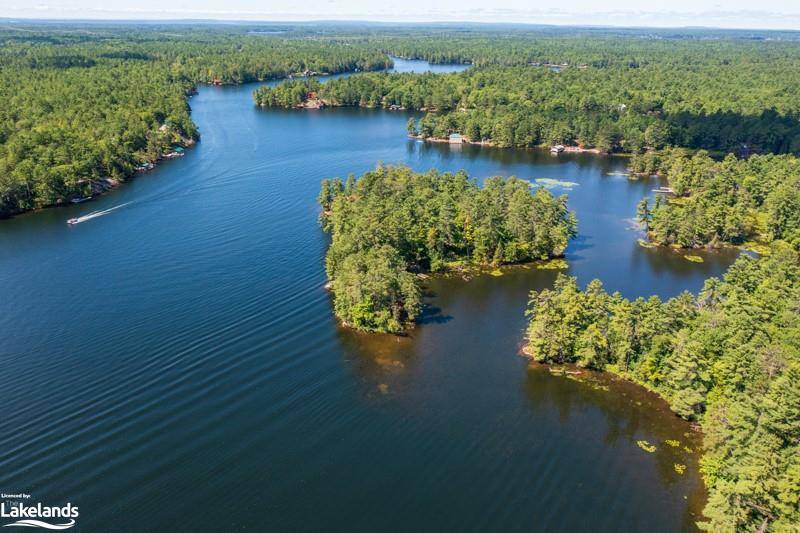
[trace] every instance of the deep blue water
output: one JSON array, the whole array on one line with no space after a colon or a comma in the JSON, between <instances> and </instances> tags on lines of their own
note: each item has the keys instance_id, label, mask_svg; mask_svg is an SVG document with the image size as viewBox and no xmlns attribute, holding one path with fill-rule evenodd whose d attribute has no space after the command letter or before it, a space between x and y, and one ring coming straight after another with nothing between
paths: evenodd
<instances>
[{"instance_id":1,"label":"deep blue water","mask_svg":"<svg viewBox=\"0 0 800 533\"><path fill-rule=\"evenodd\" d=\"M668 449L664 439L697 440L660 401L628 384L611 383L608 392L528 367L519 354L528 291L550 285L556 272L515 268L502 277L433 280L426 319L408 338L356 334L337 327L322 268L327 237L318 229L315 199L321 178L365 172L378 162L407 164L416 169L466 170L480 179L497 174L577 183L561 189L578 215L580 235L568 249L569 273L585 283L595 277L629 297L700 289L705 278L722 273L733 254L707 254L704 264L691 263L674 252L640 248L629 222L637 201L657 184L627 180L621 158L425 144L405 138L407 114L377 110L263 111L252 104L254 86L202 88L190 103L203 140L183 158L167 162L93 202L20 216L0 223L0 402L0 491L26 492L44 503L80 506L79 531L422 530L672 531L691 528L704 496L694 455ZM113 211L70 228L65 219L119 206ZM659 444L657 453L647 454L635 444L640 438ZM424 68L413 62L398 62L397 69ZM675 473L675 462L689 465L686 475Z\"/></svg>"}]
</instances>

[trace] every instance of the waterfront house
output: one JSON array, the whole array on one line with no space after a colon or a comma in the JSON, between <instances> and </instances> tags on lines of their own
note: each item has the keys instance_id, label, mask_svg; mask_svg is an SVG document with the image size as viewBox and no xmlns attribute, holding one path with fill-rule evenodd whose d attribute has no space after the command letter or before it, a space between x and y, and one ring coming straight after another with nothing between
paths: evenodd
<instances>
[{"instance_id":1,"label":"waterfront house","mask_svg":"<svg viewBox=\"0 0 800 533\"><path fill-rule=\"evenodd\" d=\"M460 144L464 142L464 140L461 134L457 133L453 133L451 134L450 134L448 139L450 144Z\"/></svg>"}]
</instances>

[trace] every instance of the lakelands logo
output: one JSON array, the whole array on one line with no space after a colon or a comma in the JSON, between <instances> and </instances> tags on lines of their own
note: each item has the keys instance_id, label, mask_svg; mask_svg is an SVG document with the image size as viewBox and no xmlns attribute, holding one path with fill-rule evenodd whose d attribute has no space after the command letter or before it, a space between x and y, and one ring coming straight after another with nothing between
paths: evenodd
<instances>
[{"instance_id":1,"label":"lakelands logo","mask_svg":"<svg viewBox=\"0 0 800 533\"><path fill-rule=\"evenodd\" d=\"M41 503L26 505L23 501L7 502L0 502L0 516L3 520L14 519L15 521L3 524L3 527L17 527L40 528L54 530L62 530L71 528L76 525L76 520L79 516L79 508L69 503L62 506L46 506ZM0 494L3 499L12 498L22 500L30 499L30 494Z\"/></svg>"}]
</instances>

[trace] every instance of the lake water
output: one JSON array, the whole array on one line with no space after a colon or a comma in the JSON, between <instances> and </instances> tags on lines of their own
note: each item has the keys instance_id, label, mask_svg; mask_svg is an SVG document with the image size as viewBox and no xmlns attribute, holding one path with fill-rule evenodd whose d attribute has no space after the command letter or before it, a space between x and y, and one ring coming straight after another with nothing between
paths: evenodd
<instances>
[{"instance_id":1,"label":"lake water","mask_svg":"<svg viewBox=\"0 0 800 533\"><path fill-rule=\"evenodd\" d=\"M637 201L657 184L627 180L622 158L424 144L405 138L406 114L374 110L266 111L254 108L249 87L203 87L190 102L203 139L181 159L169 161L93 202L21 216L0 223L0 491L28 493L46 505L72 503L82 510L77 529L84 531L383 531L436 530L658 531L691 530L705 498L694 453L663 444L669 438L696 450L699 439L658 400L631 385L598 375L585 384L529 365L519 354L528 291L550 285L556 272L512 267L501 277L434 279L429 285L429 310L409 338L357 334L340 328L334 320L322 266L327 239L318 227L315 200L321 178L365 172L379 161L446 170L465 169L480 179L496 174L574 182L567 194L579 218L580 235L568 249L569 272L585 284L595 277L629 297L700 289L705 278L722 273L734 254L707 254L704 264L692 263L673 252L640 248L630 222ZM122 206L70 228L65 219ZM652 455L637 447L636 440L648 440L659 448ZM675 472L675 463L688 465L684 475Z\"/></svg>"}]
</instances>

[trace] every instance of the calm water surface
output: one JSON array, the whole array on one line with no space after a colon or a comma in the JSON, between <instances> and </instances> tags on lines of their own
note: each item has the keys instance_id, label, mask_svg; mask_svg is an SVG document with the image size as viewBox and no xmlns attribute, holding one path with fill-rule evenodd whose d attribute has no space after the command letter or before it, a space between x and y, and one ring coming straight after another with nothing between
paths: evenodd
<instances>
[{"instance_id":1,"label":"calm water surface","mask_svg":"<svg viewBox=\"0 0 800 533\"><path fill-rule=\"evenodd\" d=\"M691 263L676 253L639 248L629 222L638 200L656 184L626 180L623 159L422 144L405 138L406 114L368 110L260 111L251 104L253 87L203 88L190 102L203 140L183 158L169 162L95 201L0 221L0 451L0 491L31 493L35 501L80 506L79 531L453 530L658 531L690 530L704 499L694 454L663 444L669 438L696 449L697 438L653 396L603 375L583 383L531 367L518 355L528 291L552 284L555 272L513 267L502 277L436 279L430 283L429 310L410 338L354 334L336 326L322 268L327 237L318 229L315 199L321 178L365 172L379 162L408 164L416 169L466 170L480 179L497 174L577 183L565 191L580 220L580 237L568 248L569 272L584 284L595 277L629 297L700 289L704 278L721 273L734 257L711 253L702 264ZM64 220L117 206L122 207L70 228ZM640 438L658 445L652 455L635 445ZM685 475L675 473L675 462L689 466Z\"/></svg>"}]
</instances>

